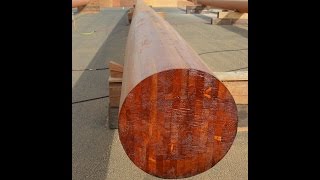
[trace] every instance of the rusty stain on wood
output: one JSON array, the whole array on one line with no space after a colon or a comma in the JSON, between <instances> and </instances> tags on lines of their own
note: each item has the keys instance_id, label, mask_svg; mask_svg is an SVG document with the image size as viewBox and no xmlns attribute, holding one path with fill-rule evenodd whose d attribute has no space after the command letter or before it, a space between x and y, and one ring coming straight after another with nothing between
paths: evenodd
<instances>
[{"instance_id":1,"label":"rusty stain on wood","mask_svg":"<svg viewBox=\"0 0 320 180\"><path fill-rule=\"evenodd\" d=\"M144 171L152 175L163 178L185 178L201 173L211 168L222 159L231 147L237 132L237 111L234 99L224 84L215 77L199 56L169 24L141 0L137 0L128 37L125 55L124 71L119 108L119 132L120 140L127 155L134 164Z\"/></svg>"}]
</instances>

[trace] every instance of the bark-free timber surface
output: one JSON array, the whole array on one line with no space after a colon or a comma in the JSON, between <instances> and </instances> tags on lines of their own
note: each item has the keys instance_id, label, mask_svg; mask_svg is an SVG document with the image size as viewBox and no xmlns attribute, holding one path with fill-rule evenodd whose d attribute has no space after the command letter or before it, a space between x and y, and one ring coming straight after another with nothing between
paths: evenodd
<instances>
[{"instance_id":1,"label":"bark-free timber surface","mask_svg":"<svg viewBox=\"0 0 320 180\"><path fill-rule=\"evenodd\" d=\"M72 8L73 8L86 5L91 1L89 0L72 0Z\"/></svg>"},{"instance_id":2,"label":"bark-free timber surface","mask_svg":"<svg viewBox=\"0 0 320 180\"><path fill-rule=\"evenodd\" d=\"M212 75L211 70L206 66L195 52L166 21L140 0L138 0L136 6L129 33L126 48L123 79L120 102L119 121L119 132L120 140L128 157L142 170L153 175L164 178L180 178L192 176L208 170L221 160L230 148L234 140L237 130L237 111L235 103L230 93L222 83Z\"/></svg>"},{"instance_id":3,"label":"bark-free timber surface","mask_svg":"<svg viewBox=\"0 0 320 180\"><path fill-rule=\"evenodd\" d=\"M216 8L226 9L231 10L235 10L242 13L248 13L248 0L197 0L197 3L200 4L210 6Z\"/></svg>"}]
</instances>

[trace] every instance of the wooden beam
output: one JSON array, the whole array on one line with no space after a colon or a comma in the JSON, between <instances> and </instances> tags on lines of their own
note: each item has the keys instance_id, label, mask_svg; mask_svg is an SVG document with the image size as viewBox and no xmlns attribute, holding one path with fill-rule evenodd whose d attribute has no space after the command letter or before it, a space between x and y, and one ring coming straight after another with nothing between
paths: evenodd
<instances>
[{"instance_id":1,"label":"wooden beam","mask_svg":"<svg viewBox=\"0 0 320 180\"><path fill-rule=\"evenodd\" d=\"M186 6L186 14L190 14L192 12L193 13L197 13L198 14L202 12L206 7L205 6L197 5L190 5Z\"/></svg>"},{"instance_id":2,"label":"wooden beam","mask_svg":"<svg viewBox=\"0 0 320 180\"><path fill-rule=\"evenodd\" d=\"M109 66L109 74L110 74L108 79L109 85L109 101L108 114L108 118L107 123L108 121L108 127L111 129L117 129L118 127L118 115L121 92L122 84L123 69L123 65L120 64L113 61L109 61L108 68Z\"/></svg>"},{"instance_id":3,"label":"wooden beam","mask_svg":"<svg viewBox=\"0 0 320 180\"><path fill-rule=\"evenodd\" d=\"M120 96L121 94L122 81L123 69L123 65L120 64L113 61L109 61L109 69L110 75L108 79L109 85L109 108L115 107L119 107Z\"/></svg>"},{"instance_id":4,"label":"wooden beam","mask_svg":"<svg viewBox=\"0 0 320 180\"><path fill-rule=\"evenodd\" d=\"M213 72L214 75L221 81L247 81L248 79L248 71L235 71L233 72Z\"/></svg>"},{"instance_id":5,"label":"wooden beam","mask_svg":"<svg viewBox=\"0 0 320 180\"><path fill-rule=\"evenodd\" d=\"M222 19L246 19L247 21L248 17L248 13L231 12L230 12L218 12L218 14L217 18Z\"/></svg>"},{"instance_id":6,"label":"wooden beam","mask_svg":"<svg viewBox=\"0 0 320 180\"><path fill-rule=\"evenodd\" d=\"M234 12L229 11L227 12L218 12L218 15L216 19L211 18L211 24L226 25L239 24L243 24L247 25L248 23L248 13L244 13Z\"/></svg>"},{"instance_id":7,"label":"wooden beam","mask_svg":"<svg viewBox=\"0 0 320 180\"><path fill-rule=\"evenodd\" d=\"M86 5L80 6L78 8L79 11L81 11L81 13L87 13L85 14L94 13L99 13L100 11L100 1L98 0L89 0L89 1Z\"/></svg>"},{"instance_id":8,"label":"wooden beam","mask_svg":"<svg viewBox=\"0 0 320 180\"><path fill-rule=\"evenodd\" d=\"M110 76L113 78L122 78L123 74L123 65L120 64L113 61L111 61L109 62L109 66Z\"/></svg>"},{"instance_id":9,"label":"wooden beam","mask_svg":"<svg viewBox=\"0 0 320 180\"><path fill-rule=\"evenodd\" d=\"M248 13L248 0L197 0L197 3L200 4L213 7L216 8L226 9L231 10L238 11L236 12Z\"/></svg>"},{"instance_id":10,"label":"wooden beam","mask_svg":"<svg viewBox=\"0 0 320 180\"><path fill-rule=\"evenodd\" d=\"M134 8L130 8L127 13L128 23L130 24L131 23L134 11Z\"/></svg>"},{"instance_id":11,"label":"wooden beam","mask_svg":"<svg viewBox=\"0 0 320 180\"><path fill-rule=\"evenodd\" d=\"M72 0L72 8L74 8L87 5L90 1L91 0Z\"/></svg>"},{"instance_id":12,"label":"wooden beam","mask_svg":"<svg viewBox=\"0 0 320 180\"><path fill-rule=\"evenodd\" d=\"M210 69L172 26L141 0L137 0L127 40L125 55L123 81L121 92L119 116L119 132L120 140L127 155L134 164L144 171L152 175L163 178L185 178L201 173L211 168L222 159L230 148L237 132L237 109L232 96L226 87L219 79L215 77Z\"/></svg>"},{"instance_id":13,"label":"wooden beam","mask_svg":"<svg viewBox=\"0 0 320 180\"><path fill-rule=\"evenodd\" d=\"M235 72L214 72L214 74L227 88L233 97L235 101L236 104L248 104L248 71L237 71Z\"/></svg>"},{"instance_id":14,"label":"wooden beam","mask_svg":"<svg viewBox=\"0 0 320 180\"><path fill-rule=\"evenodd\" d=\"M115 62L113 61L109 61L109 69L114 71L123 72L123 65Z\"/></svg>"}]
</instances>

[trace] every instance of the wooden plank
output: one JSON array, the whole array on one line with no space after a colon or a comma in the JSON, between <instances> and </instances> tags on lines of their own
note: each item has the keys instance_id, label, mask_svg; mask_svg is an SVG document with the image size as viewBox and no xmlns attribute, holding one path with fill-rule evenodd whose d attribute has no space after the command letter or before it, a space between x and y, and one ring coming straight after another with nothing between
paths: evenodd
<instances>
[{"instance_id":1,"label":"wooden plank","mask_svg":"<svg viewBox=\"0 0 320 180\"><path fill-rule=\"evenodd\" d=\"M186 14L190 14L190 12L199 13L201 13L206 7L205 6L197 5L193 5L189 6L190 5L186 6Z\"/></svg>"},{"instance_id":2,"label":"wooden plank","mask_svg":"<svg viewBox=\"0 0 320 180\"><path fill-rule=\"evenodd\" d=\"M74 8L87 5L90 1L91 0L72 0L72 8Z\"/></svg>"},{"instance_id":3,"label":"wooden plank","mask_svg":"<svg viewBox=\"0 0 320 180\"><path fill-rule=\"evenodd\" d=\"M215 76L216 77L221 81L247 81L248 79L248 71L235 71L233 72L213 72L213 73Z\"/></svg>"},{"instance_id":4,"label":"wooden plank","mask_svg":"<svg viewBox=\"0 0 320 180\"><path fill-rule=\"evenodd\" d=\"M111 108L115 107L119 107L120 97L119 96L117 97L109 97L109 107Z\"/></svg>"},{"instance_id":5,"label":"wooden plank","mask_svg":"<svg viewBox=\"0 0 320 180\"><path fill-rule=\"evenodd\" d=\"M218 12L218 17L216 18L223 19L243 19L247 20L248 18L248 13L231 12L230 12Z\"/></svg>"},{"instance_id":6,"label":"wooden plank","mask_svg":"<svg viewBox=\"0 0 320 180\"><path fill-rule=\"evenodd\" d=\"M214 21L212 17L211 22L211 24L222 25L231 25L235 24L248 25L248 20L246 19L221 19L215 18L215 19Z\"/></svg>"},{"instance_id":7,"label":"wooden plank","mask_svg":"<svg viewBox=\"0 0 320 180\"><path fill-rule=\"evenodd\" d=\"M213 73L227 88L230 92L234 99L237 105L238 104L248 104L248 71L236 71L232 72L213 72Z\"/></svg>"},{"instance_id":8,"label":"wooden plank","mask_svg":"<svg viewBox=\"0 0 320 180\"><path fill-rule=\"evenodd\" d=\"M123 72L123 65L120 64L113 61L109 61L109 70L118 71L119 72Z\"/></svg>"},{"instance_id":9,"label":"wooden plank","mask_svg":"<svg viewBox=\"0 0 320 180\"><path fill-rule=\"evenodd\" d=\"M237 105L238 104L248 104L248 81L223 81L223 83L227 88L230 92L234 99Z\"/></svg>"},{"instance_id":10,"label":"wooden plank","mask_svg":"<svg viewBox=\"0 0 320 180\"><path fill-rule=\"evenodd\" d=\"M122 78L123 74L123 72L121 72L110 70L110 73L111 77L118 78Z\"/></svg>"},{"instance_id":11,"label":"wooden plank","mask_svg":"<svg viewBox=\"0 0 320 180\"><path fill-rule=\"evenodd\" d=\"M121 84L120 86L116 86L112 87L109 88L109 97L120 97L121 95Z\"/></svg>"},{"instance_id":12,"label":"wooden plank","mask_svg":"<svg viewBox=\"0 0 320 180\"><path fill-rule=\"evenodd\" d=\"M248 11L248 0L197 0L197 3L200 4L213 7L216 8L224 9L233 10L244 13L247 13Z\"/></svg>"},{"instance_id":13,"label":"wooden plank","mask_svg":"<svg viewBox=\"0 0 320 180\"><path fill-rule=\"evenodd\" d=\"M111 82L122 82L122 78L117 78L109 76L108 80L109 84Z\"/></svg>"},{"instance_id":14,"label":"wooden plank","mask_svg":"<svg viewBox=\"0 0 320 180\"><path fill-rule=\"evenodd\" d=\"M137 0L134 16L131 23L126 45L123 80L119 110L119 137L125 151L131 161L142 170L152 175L163 178L186 178L203 172L211 168L223 158L230 148L237 132L237 108L233 98L226 86L213 75L211 71L198 55L169 23L162 18L141 0Z\"/></svg>"},{"instance_id":15,"label":"wooden plank","mask_svg":"<svg viewBox=\"0 0 320 180\"><path fill-rule=\"evenodd\" d=\"M177 7L178 3L178 0L145 0L145 3L150 6L155 7Z\"/></svg>"}]
</instances>

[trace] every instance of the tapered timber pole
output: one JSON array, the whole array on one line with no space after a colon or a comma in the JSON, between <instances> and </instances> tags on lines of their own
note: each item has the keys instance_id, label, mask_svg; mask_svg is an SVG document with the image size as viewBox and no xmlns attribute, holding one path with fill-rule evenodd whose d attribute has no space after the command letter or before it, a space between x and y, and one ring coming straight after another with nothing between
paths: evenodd
<instances>
[{"instance_id":1,"label":"tapered timber pole","mask_svg":"<svg viewBox=\"0 0 320 180\"><path fill-rule=\"evenodd\" d=\"M89 0L72 0L72 8L73 8L86 5L91 1Z\"/></svg>"},{"instance_id":2,"label":"tapered timber pole","mask_svg":"<svg viewBox=\"0 0 320 180\"><path fill-rule=\"evenodd\" d=\"M237 130L237 110L233 97L222 83L212 75L211 71L202 61L198 55L172 27L152 9L145 4L143 0L137 0L129 32L126 46L123 79L121 92L119 116L119 136L125 152L135 165L144 171L155 176L165 178L180 178L192 176L208 170L221 160L230 148L234 140Z\"/></svg>"},{"instance_id":3,"label":"tapered timber pole","mask_svg":"<svg viewBox=\"0 0 320 180\"><path fill-rule=\"evenodd\" d=\"M197 0L198 5L199 4L206 5L218 8L230 10L235 10L241 13L248 13L248 0Z\"/></svg>"}]
</instances>

